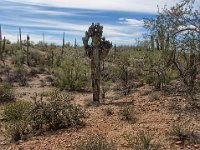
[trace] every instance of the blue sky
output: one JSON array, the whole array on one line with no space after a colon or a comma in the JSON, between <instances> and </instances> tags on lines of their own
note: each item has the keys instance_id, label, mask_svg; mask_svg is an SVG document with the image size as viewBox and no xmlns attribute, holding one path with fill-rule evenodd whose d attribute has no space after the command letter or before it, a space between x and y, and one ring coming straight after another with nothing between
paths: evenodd
<instances>
[{"instance_id":1,"label":"blue sky","mask_svg":"<svg viewBox=\"0 0 200 150\"><path fill-rule=\"evenodd\" d=\"M157 5L163 7L166 3L168 7L179 1L178 0L107 0L0 0L0 24L2 24L2 29L3 35L13 42L17 41L18 28L21 27L22 29L23 39L25 39L27 34L29 34L32 41L37 42L42 40L42 34L45 33L45 42L51 43L62 44L62 35L64 31L66 36L66 41L73 43L76 38L79 45L83 44L82 43L81 38L92 22L100 22L104 27L104 34L106 38L116 44L121 45L133 45L136 38L142 38L142 34L145 33L142 20L144 18L154 18L156 14L157 10ZM200 3L200 2L197 2L196 5Z\"/></svg>"}]
</instances>

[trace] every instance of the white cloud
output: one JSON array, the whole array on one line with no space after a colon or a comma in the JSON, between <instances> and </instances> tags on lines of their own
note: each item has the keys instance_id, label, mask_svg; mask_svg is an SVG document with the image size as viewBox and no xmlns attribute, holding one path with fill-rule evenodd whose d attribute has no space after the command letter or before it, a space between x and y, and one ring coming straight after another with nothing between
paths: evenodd
<instances>
[{"instance_id":1,"label":"white cloud","mask_svg":"<svg viewBox=\"0 0 200 150\"><path fill-rule=\"evenodd\" d=\"M17 21L19 22L13 21L9 21L8 20L7 25L12 25L13 23L17 26L21 26L22 28L23 39L25 39L27 34L29 34L31 38L32 41L37 42L41 40L42 40L42 33L44 32L47 37L46 41L48 41L48 43L55 42L53 43L61 44L63 31L64 32L68 35L73 35L73 37L77 37L77 39L81 39L81 38L90 25L90 24L83 23L85 24L77 23L67 23L60 21L56 21L48 19L33 19L27 20L26 18L26 21ZM133 43L133 42L137 37L141 37L142 35L142 27L140 26L133 27L132 25L128 24L115 25L111 24L104 24L104 31L103 35L107 37L105 38L115 43L120 43L118 44L129 43ZM17 38L18 30L17 28L15 29L5 30L7 31L2 33L13 42L15 42ZM23 27L37 27L42 28L40 27L47 28L51 28L49 29L42 30L30 29L23 29ZM81 42L81 40L78 41Z\"/></svg>"},{"instance_id":2,"label":"white cloud","mask_svg":"<svg viewBox=\"0 0 200 150\"><path fill-rule=\"evenodd\" d=\"M143 20L132 19L128 18L119 18L119 23L124 24L130 25L135 27L139 26L140 27L144 25Z\"/></svg>"},{"instance_id":3,"label":"white cloud","mask_svg":"<svg viewBox=\"0 0 200 150\"><path fill-rule=\"evenodd\" d=\"M180 0L152 0L154 1L148 0L142 0L144 1L138 0L100 0L102 1L96 0L19 0L6 0L8 1L21 3L37 5L51 6L58 7L86 9L99 10L115 10L122 11L141 12L146 12L153 13L157 12L157 6L158 4L161 8L162 7L167 4L169 6L173 5L177 2L180 2Z\"/></svg>"}]
</instances>

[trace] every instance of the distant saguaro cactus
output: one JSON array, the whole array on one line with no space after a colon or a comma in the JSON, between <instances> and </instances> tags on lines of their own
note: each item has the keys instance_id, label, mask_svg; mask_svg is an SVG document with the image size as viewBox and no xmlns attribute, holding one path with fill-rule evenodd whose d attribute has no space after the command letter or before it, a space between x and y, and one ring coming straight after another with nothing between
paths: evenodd
<instances>
[{"instance_id":1,"label":"distant saguaro cactus","mask_svg":"<svg viewBox=\"0 0 200 150\"><path fill-rule=\"evenodd\" d=\"M99 102L100 100L100 71L101 73L100 65L102 60L107 56L109 51L112 46L112 42L111 44L110 42L105 40L105 37L102 37L103 30L103 26L99 26L101 25L98 23L97 24L91 23L93 24L89 27L88 31L85 32L85 37L82 38L86 54L91 60L91 76L92 80L93 96L93 101L95 102ZM90 46L89 44L88 44L90 37L92 41Z\"/></svg>"},{"instance_id":2,"label":"distant saguaro cactus","mask_svg":"<svg viewBox=\"0 0 200 150\"><path fill-rule=\"evenodd\" d=\"M20 47L21 52L22 50L22 39L21 32L21 28L19 28L19 32L20 42L19 40Z\"/></svg>"},{"instance_id":3,"label":"distant saguaro cactus","mask_svg":"<svg viewBox=\"0 0 200 150\"><path fill-rule=\"evenodd\" d=\"M0 56L2 61L3 56L2 49L2 38L1 25L0 26Z\"/></svg>"},{"instance_id":4,"label":"distant saguaro cactus","mask_svg":"<svg viewBox=\"0 0 200 150\"><path fill-rule=\"evenodd\" d=\"M30 42L30 38L28 34L27 37L27 65L31 64L30 63L29 60L29 50Z\"/></svg>"}]
</instances>

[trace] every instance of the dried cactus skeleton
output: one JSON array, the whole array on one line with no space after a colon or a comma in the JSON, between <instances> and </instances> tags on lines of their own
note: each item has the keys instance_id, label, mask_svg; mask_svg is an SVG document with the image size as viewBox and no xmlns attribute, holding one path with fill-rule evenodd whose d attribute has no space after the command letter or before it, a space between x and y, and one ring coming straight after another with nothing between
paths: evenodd
<instances>
[{"instance_id":1,"label":"dried cactus skeleton","mask_svg":"<svg viewBox=\"0 0 200 150\"><path fill-rule=\"evenodd\" d=\"M103 26L99 26L101 25L98 23L96 24L92 23L92 24L86 32L85 35L86 36L82 38L83 40L84 47L86 52L86 54L91 60L91 76L92 80L93 96L93 101L95 102L99 102L100 100L100 71L101 73L100 64L101 64L100 62L107 56L109 51L112 46L112 44L111 42L106 40L105 37L102 37L103 30ZM91 41L92 40L90 45L88 44L90 43L88 43L91 37Z\"/></svg>"}]
</instances>

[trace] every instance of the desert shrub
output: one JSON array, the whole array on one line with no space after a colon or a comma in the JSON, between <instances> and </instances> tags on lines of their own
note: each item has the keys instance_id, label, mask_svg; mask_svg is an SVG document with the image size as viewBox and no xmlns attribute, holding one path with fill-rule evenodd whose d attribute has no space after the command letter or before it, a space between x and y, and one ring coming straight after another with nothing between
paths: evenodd
<instances>
[{"instance_id":1,"label":"desert shrub","mask_svg":"<svg viewBox=\"0 0 200 150\"><path fill-rule=\"evenodd\" d=\"M152 90L143 90L142 92L141 90L141 94L140 92L141 96L145 96L150 94L151 92L152 94Z\"/></svg>"},{"instance_id":2,"label":"desert shrub","mask_svg":"<svg viewBox=\"0 0 200 150\"><path fill-rule=\"evenodd\" d=\"M66 59L66 60L62 62L60 67L55 69L54 80L54 84L58 87L63 88L61 89L75 90L79 90L85 87L88 83L88 70L87 66L83 63L83 60L79 59Z\"/></svg>"},{"instance_id":3,"label":"desert shrub","mask_svg":"<svg viewBox=\"0 0 200 150\"><path fill-rule=\"evenodd\" d=\"M26 86L27 84L27 77L28 75L27 70L26 70L21 66L22 67L17 67L14 71L14 73L9 76L9 82L11 83L16 82L21 86Z\"/></svg>"},{"instance_id":4,"label":"desert shrub","mask_svg":"<svg viewBox=\"0 0 200 150\"><path fill-rule=\"evenodd\" d=\"M136 121L135 112L133 108L134 107L128 106L123 106L123 108L119 111L119 115L120 115L122 120L127 121L131 123L134 123Z\"/></svg>"},{"instance_id":5,"label":"desert shrub","mask_svg":"<svg viewBox=\"0 0 200 150\"><path fill-rule=\"evenodd\" d=\"M22 102L17 102L9 104L4 107L3 116L5 118L6 122L6 133L10 138L11 136L11 140L15 142L24 138L27 133L27 128L29 121L29 117L28 117L30 109L31 109L31 105L30 103Z\"/></svg>"},{"instance_id":6,"label":"desert shrub","mask_svg":"<svg viewBox=\"0 0 200 150\"><path fill-rule=\"evenodd\" d=\"M153 142L154 138L153 134L149 132L141 131L139 131L136 135L132 134L124 134L123 136L125 140L127 143L127 147L132 149L135 150L156 150L160 149L160 145Z\"/></svg>"},{"instance_id":7,"label":"desert shrub","mask_svg":"<svg viewBox=\"0 0 200 150\"><path fill-rule=\"evenodd\" d=\"M3 114L3 115L6 120L6 121L13 122L24 120L28 119L27 118L27 114L31 107L31 104L30 103L22 102L14 102L16 103L7 104L4 109Z\"/></svg>"},{"instance_id":8,"label":"desert shrub","mask_svg":"<svg viewBox=\"0 0 200 150\"><path fill-rule=\"evenodd\" d=\"M15 64L15 65L20 67L23 63L24 65L24 63L26 59L26 58L22 51L20 50L16 50L18 51L15 51L13 56L12 59L12 63Z\"/></svg>"},{"instance_id":9,"label":"desert shrub","mask_svg":"<svg viewBox=\"0 0 200 150\"><path fill-rule=\"evenodd\" d=\"M114 150L114 146L113 142L109 142L105 136L106 135L99 134L95 134L97 135L88 136L81 140L77 142L75 146L74 147L75 150Z\"/></svg>"},{"instance_id":10,"label":"desert shrub","mask_svg":"<svg viewBox=\"0 0 200 150\"><path fill-rule=\"evenodd\" d=\"M121 81L123 87L124 95L127 95L129 93L128 84L128 83L130 79L130 55L127 53L122 53L116 63L117 64L116 68L117 66L117 73L116 71L119 80Z\"/></svg>"},{"instance_id":11,"label":"desert shrub","mask_svg":"<svg viewBox=\"0 0 200 150\"><path fill-rule=\"evenodd\" d=\"M29 58L30 64L31 66L44 65L45 63L44 55L42 54L43 53L37 50L33 50L35 51L30 51L30 55Z\"/></svg>"},{"instance_id":12,"label":"desert shrub","mask_svg":"<svg viewBox=\"0 0 200 150\"><path fill-rule=\"evenodd\" d=\"M30 119L33 130L44 129L44 128L48 130L56 130L62 128L66 128L75 126L83 124L81 119L84 117L84 113L82 109L78 106L70 103L69 99L70 98L65 95L61 94L57 91L55 91L51 93L50 97L46 103L41 100L40 102L35 101L35 103L33 106L33 108L30 113Z\"/></svg>"},{"instance_id":13,"label":"desert shrub","mask_svg":"<svg viewBox=\"0 0 200 150\"><path fill-rule=\"evenodd\" d=\"M198 144L200 141L200 135L193 130L191 128L188 124L189 123L185 122L183 123L177 123L172 125L167 133L167 135L170 139L181 142L181 144Z\"/></svg>"},{"instance_id":14,"label":"desert shrub","mask_svg":"<svg viewBox=\"0 0 200 150\"><path fill-rule=\"evenodd\" d=\"M149 96L150 101L159 100L160 98L160 93L159 92L155 92L150 95Z\"/></svg>"},{"instance_id":15,"label":"desert shrub","mask_svg":"<svg viewBox=\"0 0 200 150\"><path fill-rule=\"evenodd\" d=\"M110 83L109 82L106 82L102 83L102 98L103 100L106 96L106 93L109 91L110 87Z\"/></svg>"},{"instance_id":16,"label":"desert shrub","mask_svg":"<svg viewBox=\"0 0 200 150\"><path fill-rule=\"evenodd\" d=\"M113 109L109 107L105 108L104 111L105 115L110 116L114 114Z\"/></svg>"},{"instance_id":17,"label":"desert shrub","mask_svg":"<svg viewBox=\"0 0 200 150\"><path fill-rule=\"evenodd\" d=\"M1 85L0 88L0 102L6 102L11 101L15 99L15 97L12 87L9 85Z\"/></svg>"}]
</instances>

